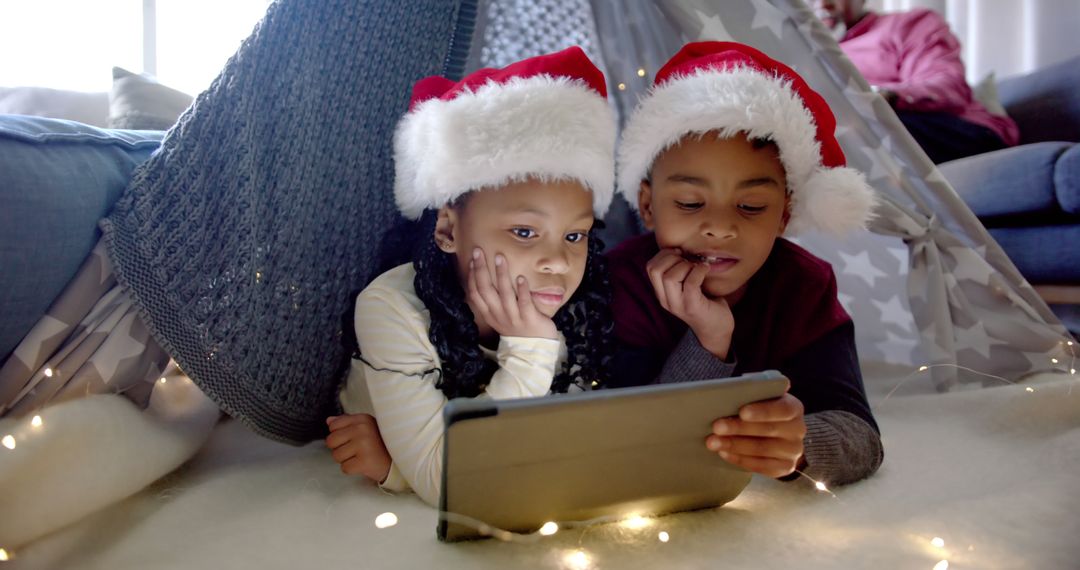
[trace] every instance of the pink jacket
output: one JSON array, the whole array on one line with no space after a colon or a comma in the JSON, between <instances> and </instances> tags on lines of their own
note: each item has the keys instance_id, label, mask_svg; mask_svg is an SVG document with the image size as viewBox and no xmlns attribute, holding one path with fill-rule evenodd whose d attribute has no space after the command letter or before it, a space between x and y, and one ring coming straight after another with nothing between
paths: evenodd
<instances>
[{"instance_id":1,"label":"pink jacket","mask_svg":"<svg viewBox=\"0 0 1080 570\"><path fill-rule=\"evenodd\" d=\"M964 65L960 57L960 42L950 31L947 23L935 12L923 8L906 12L887 14L868 13L849 30L839 45L871 85L892 90L898 95L896 109L904 110L950 112L969 122L990 128L1009 146L1017 144L1019 137L1018 127L1012 119L991 114L973 98L971 90L965 79Z\"/></svg>"}]
</instances>

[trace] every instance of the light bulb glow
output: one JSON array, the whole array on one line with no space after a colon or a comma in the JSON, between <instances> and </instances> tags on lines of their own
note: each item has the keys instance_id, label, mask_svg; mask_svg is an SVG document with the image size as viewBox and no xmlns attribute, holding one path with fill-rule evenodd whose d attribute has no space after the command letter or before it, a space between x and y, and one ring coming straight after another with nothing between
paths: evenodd
<instances>
[{"instance_id":1,"label":"light bulb glow","mask_svg":"<svg viewBox=\"0 0 1080 570\"><path fill-rule=\"evenodd\" d=\"M16 445L16 439L11 435L9 434L4 436L0 442L2 442L3 446L11 450L15 449Z\"/></svg>"},{"instance_id":2,"label":"light bulb glow","mask_svg":"<svg viewBox=\"0 0 1080 570\"><path fill-rule=\"evenodd\" d=\"M0 561L6 561L10 560L10 556L6 550L2 548L0 548Z\"/></svg>"},{"instance_id":3,"label":"light bulb glow","mask_svg":"<svg viewBox=\"0 0 1080 570\"><path fill-rule=\"evenodd\" d=\"M930 541L933 546L938 548L942 548L946 545L943 539L939 537L932 537L934 538Z\"/></svg>"},{"instance_id":4,"label":"light bulb glow","mask_svg":"<svg viewBox=\"0 0 1080 570\"><path fill-rule=\"evenodd\" d=\"M944 560L939 561L933 568L933 570L947 570L949 566L949 565L948 561L943 559Z\"/></svg>"},{"instance_id":5,"label":"light bulb glow","mask_svg":"<svg viewBox=\"0 0 1080 570\"><path fill-rule=\"evenodd\" d=\"M1030 387L1026 387L1026 391L1030 393L1032 393L1035 391L1034 388Z\"/></svg>"},{"instance_id":6,"label":"light bulb glow","mask_svg":"<svg viewBox=\"0 0 1080 570\"><path fill-rule=\"evenodd\" d=\"M377 516L375 520L375 526L380 529L388 528L394 526L398 523L398 518L393 512L386 512Z\"/></svg>"},{"instance_id":7,"label":"light bulb glow","mask_svg":"<svg viewBox=\"0 0 1080 570\"><path fill-rule=\"evenodd\" d=\"M644 77L646 75L646 71L642 68L639 68L637 71L637 75L640 77Z\"/></svg>"},{"instance_id":8,"label":"light bulb glow","mask_svg":"<svg viewBox=\"0 0 1080 570\"><path fill-rule=\"evenodd\" d=\"M625 90L626 89L626 85L623 83L619 83L617 86L617 88L621 91Z\"/></svg>"},{"instance_id":9,"label":"light bulb glow","mask_svg":"<svg viewBox=\"0 0 1080 570\"><path fill-rule=\"evenodd\" d=\"M669 534L665 531L661 531L658 536L659 540L662 542L666 543L670 540Z\"/></svg>"},{"instance_id":10,"label":"light bulb glow","mask_svg":"<svg viewBox=\"0 0 1080 570\"><path fill-rule=\"evenodd\" d=\"M539 533L544 536L549 536L555 534L559 529L558 524L550 521L545 523L539 530Z\"/></svg>"},{"instance_id":11,"label":"light bulb glow","mask_svg":"<svg viewBox=\"0 0 1080 570\"><path fill-rule=\"evenodd\" d=\"M624 527L630 529L640 529L650 525L652 521L649 519L636 514L631 515L619 523Z\"/></svg>"},{"instance_id":12,"label":"light bulb glow","mask_svg":"<svg viewBox=\"0 0 1080 570\"><path fill-rule=\"evenodd\" d=\"M34 415L31 421L31 425L34 427L41 427L43 423L42 419L40 415Z\"/></svg>"},{"instance_id":13,"label":"light bulb glow","mask_svg":"<svg viewBox=\"0 0 1080 570\"><path fill-rule=\"evenodd\" d=\"M1057 364L1059 362L1057 358L1051 358L1051 362L1054 364Z\"/></svg>"},{"instance_id":14,"label":"light bulb glow","mask_svg":"<svg viewBox=\"0 0 1080 570\"><path fill-rule=\"evenodd\" d=\"M928 367L924 365L919 367L918 371L920 371L920 372L928 370Z\"/></svg>"},{"instance_id":15,"label":"light bulb glow","mask_svg":"<svg viewBox=\"0 0 1080 570\"><path fill-rule=\"evenodd\" d=\"M828 490L826 486L823 482L818 481L816 482L815 483L815 487L820 491L824 492L828 491Z\"/></svg>"},{"instance_id":16,"label":"light bulb glow","mask_svg":"<svg viewBox=\"0 0 1080 570\"><path fill-rule=\"evenodd\" d=\"M161 384L165 384L167 381L167 379L165 377L162 377L158 379Z\"/></svg>"},{"instance_id":17,"label":"light bulb glow","mask_svg":"<svg viewBox=\"0 0 1080 570\"><path fill-rule=\"evenodd\" d=\"M569 568L575 570L586 570L590 565L590 559L587 553L581 549L569 552L564 557L564 564Z\"/></svg>"}]
</instances>

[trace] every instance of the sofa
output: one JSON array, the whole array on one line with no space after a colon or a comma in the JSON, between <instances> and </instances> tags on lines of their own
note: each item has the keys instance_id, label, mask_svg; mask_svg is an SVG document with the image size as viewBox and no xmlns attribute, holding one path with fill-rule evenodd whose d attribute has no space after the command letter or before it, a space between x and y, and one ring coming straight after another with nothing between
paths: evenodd
<instances>
[{"instance_id":1,"label":"sofa","mask_svg":"<svg viewBox=\"0 0 1080 570\"><path fill-rule=\"evenodd\" d=\"M940 164L940 171L986 227L1021 272L1071 330L1080 330L1080 143L1080 56L1026 75L1003 80L997 85L1000 103L1019 126L1021 138L1018 146Z\"/></svg>"}]
</instances>

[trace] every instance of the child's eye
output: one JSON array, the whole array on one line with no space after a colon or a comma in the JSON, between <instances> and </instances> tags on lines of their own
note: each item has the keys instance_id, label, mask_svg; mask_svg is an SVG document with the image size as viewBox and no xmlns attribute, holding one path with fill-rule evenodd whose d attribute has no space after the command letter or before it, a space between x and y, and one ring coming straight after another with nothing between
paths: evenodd
<instances>
[{"instance_id":1,"label":"child's eye","mask_svg":"<svg viewBox=\"0 0 1080 570\"><path fill-rule=\"evenodd\" d=\"M533 229L521 227L510 228L510 232L516 237L520 239L526 240L531 239L537 236L537 233Z\"/></svg>"},{"instance_id":2,"label":"child's eye","mask_svg":"<svg viewBox=\"0 0 1080 570\"><path fill-rule=\"evenodd\" d=\"M756 214L764 212L768 206L753 206L745 204L739 205L739 209L744 212L750 214Z\"/></svg>"},{"instance_id":3,"label":"child's eye","mask_svg":"<svg viewBox=\"0 0 1080 570\"><path fill-rule=\"evenodd\" d=\"M703 205L703 203L697 202L685 202L675 201L677 207L684 210L695 210L701 208Z\"/></svg>"},{"instance_id":4,"label":"child's eye","mask_svg":"<svg viewBox=\"0 0 1080 570\"><path fill-rule=\"evenodd\" d=\"M587 240L588 234L585 232L572 232L566 236L566 241L573 243L578 243Z\"/></svg>"}]
</instances>

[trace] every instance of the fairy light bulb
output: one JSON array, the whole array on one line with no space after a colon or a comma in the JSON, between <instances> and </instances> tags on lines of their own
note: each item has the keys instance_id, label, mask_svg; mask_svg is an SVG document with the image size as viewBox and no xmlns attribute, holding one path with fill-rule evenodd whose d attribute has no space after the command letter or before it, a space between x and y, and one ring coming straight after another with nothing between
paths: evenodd
<instances>
[{"instance_id":1,"label":"fairy light bulb","mask_svg":"<svg viewBox=\"0 0 1080 570\"><path fill-rule=\"evenodd\" d=\"M949 566L949 562L947 560L943 559L938 562L933 568L933 570L947 570Z\"/></svg>"},{"instance_id":2,"label":"fairy light bulb","mask_svg":"<svg viewBox=\"0 0 1080 570\"><path fill-rule=\"evenodd\" d=\"M165 377L162 377L158 379L161 384L165 384L167 381L167 379Z\"/></svg>"},{"instance_id":3,"label":"fairy light bulb","mask_svg":"<svg viewBox=\"0 0 1080 570\"><path fill-rule=\"evenodd\" d=\"M620 91L624 91L626 89L626 85L623 83L619 83L617 86L617 87Z\"/></svg>"},{"instance_id":4,"label":"fairy light bulb","mask_svg":"<svg viewBox=\"0 0 1080 570\"><path fill-rule=\"evenodd\" d=\"M555 534L559 529L558 524L550 521L545 523L539 530L539 533L544 536L549 536Z\"/></svg>"},{"instance_id":5,"label":"fairy light bulb","mask_svg":"<svg viewBox=\"0 0 1080 570\"><path fill-rule=\"evenodd\" d=\"M665 531L661 531L658 536L660 542L667 543L670 539L670 538L669 534Z\"/></svg>"},{"instance_id":6,"label":"fairy light bulb","mask_svg":"<svg viewBox=\"0 0 1080 570\"><path fill-rule=\"evenodd\" d=\"M0 547L0 561L8 561L10 560L10 556L8 552L4 549Z\"/></svg>"},{"instance_id":7,"label":"fairy light bulb","mask_svg":"<svg viewBox=\"0 0 1080 570\"><path fill-rule=\"evenodd\" d=\"M54 373L52 369L48 367L46 367L43 372L45 376L50 378L53 377Z\"/></svg>"},{"instance_id":8,"label":"fairy light bulb","mask_svg":"<svg viewBox=\"0 0 1080 570\"><path fill-rule=\"evenodd\" d=\"M650 519L641 516L637 514L634 514L621 521L622 526L629 529L640 529L650 525L651 523Z\"/></svg>"},{"instance_id":9,"label":"fairy light bulb","mask_svg":"<svg viewBox=\"0 0 1080 570\"><path fill-rule=\"evenodd\" d=\"M567 553L564 557L564 562L567 567L574 570L585 570L590 567L590 559L588 555L584 550L579 549Z\"/></svg>"},{"instance_id":10,"label":"fairy light bulb","mask_svg":"<svg viewBox=\"0 0 1080 570\"><path fill-rule=\"evenodd\" d=\"M945 542L942 538L938 537L933 537L931 541L930 541L933 546L938 548L942 548L945 546Z\"/></svg>"},{"instance_id":11,"label":"fairy light bulb","mask_svg":"<svg viewBox=\"0 0 1080 570\"><path fill-rule=\"evenodd\" d=\"M394 526L398 523L398 517L393 512L386 512L377 516L375 520L375 526L380 529L388 528Z\"/></svg>"},{"instance_id":12,"label":"fairy light bulb","mask_svg":"<svg viewBox=\"0 0 1080 570\"><path fill-rule=\"evenodd\" d=\"M1051 358L1051 362L1054 364L1057 364L1059 362L1057 358Z\"/></svg>"},{"instance_id":13,"label":"fairy light bulb","mask_svg":"<svg viewBox=\"0 0 1080 570\"><path fill-rule=\"evenodd\" d=\"M920 366L918 370L920 372L928 370L928 367L924 365L922 366Z\"/></svg>"},{"instance_id":14,"label":"fairy light bulb","mask_svg":"<svg viewBox=\"0 0 1080 570\"><path fill-rule=\"evenodd\" d=\"M1030 393L1031 393L1035 392L1034 388L1030 387L1026 387L1026 391Z\"/></svg>"},{"instance_id":15,"label":"fairy light bulb","mask_svg":"<svg viewBox=\"0 0 1080 570\"><path fill-rule=\"evenodd\" d=\"M11 435L9 434L4 436L0 442L5 447L13 451L16 447L16 439Z\"/></svg>"},{"instance_id":16,"label":"fairy light bulb","mask_svg":"<svg viewBox=\"0 0 1080 570\"><path fill-rule=\"evenodd\" d=\"M645 69L641 68L640 67L637 71L637 75L640 77L645 77L646 73Z\"/></svg>"},{"instance_id":17,"label":"fairy light bulb","mask_svg":"<svg viewBox=\"0 0 1080 570\"><path fill-rule=\"evenodd\" d=\"M816 481L814 485L816 489L823 492L827 492L828 490L827 486L822 482L818 481Z\"/></svg>"},{"instance_id":18,"label":"fairy light bulb","mask_svg":"<svg viewBox=\"0 0 1080 570\"><path fill-rule=\"evenodd\" d=\"M40 415L34 415L31 421L31 425L34 427L41 427L43 423L43 421Z\"/></svg>"}]
</instances>

